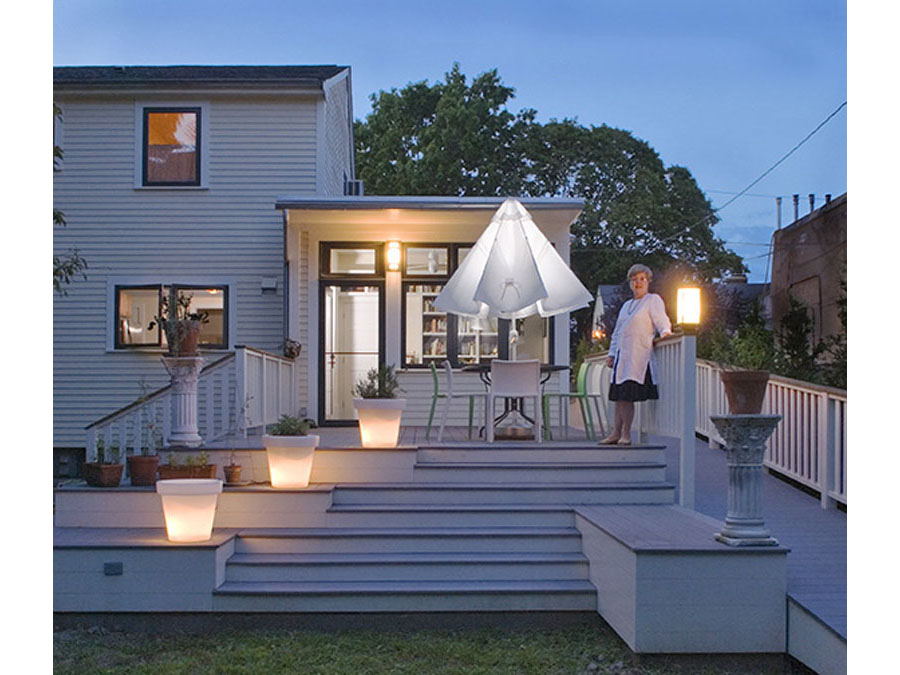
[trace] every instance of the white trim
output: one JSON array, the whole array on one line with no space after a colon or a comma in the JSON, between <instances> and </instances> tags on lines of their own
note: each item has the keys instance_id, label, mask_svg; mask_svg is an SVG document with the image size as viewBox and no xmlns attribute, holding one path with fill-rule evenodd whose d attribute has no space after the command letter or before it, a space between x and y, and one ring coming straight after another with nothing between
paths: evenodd
<instances>
[{"instance_id":1,"label":"white trim","mask_svg":"<svg viewBox=\"0 0 900 675\"><path fill-rule=\"evenodd\" d=\"M168 99L164 100L149 99L145 98L135 101L134 106L135 123L134 130L134 141L135 145L133 182L135 190L207 190L209 185L210 105L208 101ZM145 107L196 107L200 109L200 185L194 186L143 186L143 112Z\"/></svg>"},{"instance_id":2,"label":"white trim","mask_svg":"<svg viewBox=\"0 0 900 675\"><path fill-rule=\"evenodd\" d=\"M315 189L316 195L326 195L325 182L327 173L328 159L326 149L327 142L326 129L326 109L327 95L316 102L316 151L315 174Z\"/></svg>"},{"instance_id":3,"label":"white trim","mask_svg":"<svg viewBox=\"0 0 900 675\"><path fill-rule=\"evenodd\" d=\"M106 309L105 317L106 333L106 352L115 354L134 353L161 353L165 351L162 347L149 346L145 348L135 347L124 349L116 349L115 342L116 320L114 315L116 306L115 289L119 286L165 285L212 286L227 286L227 323L228 343L223 350L212 349L208 351L228 351L234 349L236 321L235 315L236 307L237 280L233 277L201 276L180 276L170 278L165 275L134 275L132 276L111 276L107 278Z\"/></svg>"}]
</instances>

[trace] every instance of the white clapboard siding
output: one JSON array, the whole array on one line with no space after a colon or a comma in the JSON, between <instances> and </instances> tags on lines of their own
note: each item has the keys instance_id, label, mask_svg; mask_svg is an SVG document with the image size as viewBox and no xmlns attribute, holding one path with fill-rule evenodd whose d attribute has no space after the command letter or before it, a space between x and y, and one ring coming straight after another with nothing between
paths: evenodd
<instances>
[{"instance_id":1,"label":"white clapboard siding","mask_svg":"<svg viewBox=\"0 0 900 675\"><path fill-rule=\"evenodd\" d=\"M54 250L61 254L75 247L88 262L87 279L76 278L67 288L67 295L54 297L54 447L84 447L84 426L134 401L143 391L162 387L169 381L160 361L161 352L109 352L107 348L115 308L110 305L109 284L131 278L165 282L200 283L205 279L227 280L234 313L229 346L242 344L279 352L284 338L283 225L281 213L274 208L277 195L316 193L319 159L333 150L322 151L318 121L341 119L347 127L347 99L336 90L332 102L325 102L327 114L319 116L320 99L309 97L220 96L186 91L184 101L205 102L208 118L207 153L209 181L206 189L135 189L135 98L112 94L81 95L59 94L54 98L63 110L63 169L54 174L54 206L65 214L67 226L54 228ZM261 277L277 278L277 294L262 294ZM334 162L350 176L349 150L345 148ZM327 180L328 195L341 195L343 186ZM306 406L306 387L301 379L301 406ZM343 110L330 115L329 105L344 106ZM178 101L167 95L165 104Z\"/></svg>"}]
</instances>

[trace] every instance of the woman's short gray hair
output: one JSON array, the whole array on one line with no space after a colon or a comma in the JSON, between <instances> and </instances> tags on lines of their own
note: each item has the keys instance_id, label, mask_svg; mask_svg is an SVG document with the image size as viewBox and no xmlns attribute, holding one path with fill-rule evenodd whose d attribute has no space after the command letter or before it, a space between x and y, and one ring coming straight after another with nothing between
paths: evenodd
<instances>
[{"instance_id":1,"label":"woman's short gray hair","mask_svg":"<svg viewBox=\"0 0 900 675\"><path fill-rule=\"evenodd\" d=\"M652 280L652 272L650 268L645 265L641 264L633 264L629 269L627 273L627 280L631 280L634 276L640 273L645 273L647 277L648 281Z\"/></svg>"}]
</instances>

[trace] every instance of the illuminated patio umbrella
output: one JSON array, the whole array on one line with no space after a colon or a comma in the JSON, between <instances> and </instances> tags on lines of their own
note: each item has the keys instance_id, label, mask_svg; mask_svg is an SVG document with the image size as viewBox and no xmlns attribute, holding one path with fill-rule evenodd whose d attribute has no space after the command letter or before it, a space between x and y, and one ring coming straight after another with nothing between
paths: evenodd
<instances>
[{"instance_id":1,"label":"illuminated patio umbrella","mask_svg":"<svg viewBox=\"0 0 900 675\"><path fill-rule=\"evenodd\" d=\"M593 298L555 249L537 227L525 208L518 200L510 198L503 203L462 263L434 301L434 306L441 311L479 318L495 317L506 319L522 318L535 314L547 317L587 306Z\"/></svg>"}]
</instances>

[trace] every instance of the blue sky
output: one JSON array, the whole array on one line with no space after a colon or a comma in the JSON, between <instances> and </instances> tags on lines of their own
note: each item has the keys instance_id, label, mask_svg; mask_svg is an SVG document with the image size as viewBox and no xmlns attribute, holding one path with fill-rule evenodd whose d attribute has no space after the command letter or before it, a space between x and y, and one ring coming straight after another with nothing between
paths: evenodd
<instances>
[{"instance_id":1,"label":"blue sky","mask_svg":"<svg viewBox=\"0 0 900 675\"><path fill-rule=\"evenodd\" d=\"M369 94L422 80L437 81L457 62L469 78L496 67L504 83L517 89L510 109L535 108L540 119L571 117L586 125L606 124L628 130L650 144L667 165L685 165L718 209L778 161L847 99L847 4L835 0L634 2L498 0L435 2L405 0L320 2L273 0L156 0L152 2L113 0L56 0L53 4L53 61L55 65L285 64L333 63L352 66L355 117L362 118L370 109ZM716 231L751 267L750 281L766 279L768 243L776 226L775 196L783 196L782 225L793 220L792 194L800 194L800 216L809 211L810 192L821 206L826 192L836 197L847 191L847 111L845 107L804 145L743 196L722 209Z\"/></svg>"}]
</instances>

